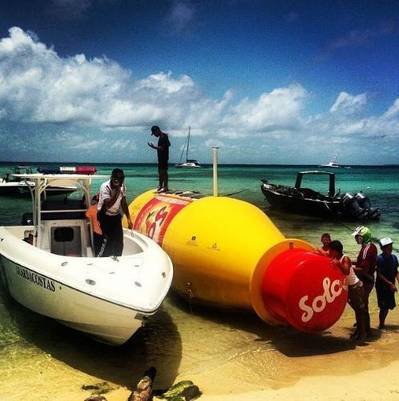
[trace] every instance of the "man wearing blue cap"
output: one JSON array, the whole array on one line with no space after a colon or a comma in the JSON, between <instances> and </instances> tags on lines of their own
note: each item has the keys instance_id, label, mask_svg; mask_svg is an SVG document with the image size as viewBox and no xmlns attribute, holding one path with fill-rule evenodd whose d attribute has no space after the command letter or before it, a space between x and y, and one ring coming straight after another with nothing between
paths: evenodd
<instances>
[{"instance_id":1,"label":"man wearing blue cap","mask_svg":"<svg viewBox=\"0 0 399 401\"><path fill-rule=\"evenodd\" d=\"M395 279L399 281L398 266L398 260L396 255L392 254L393 246L393 242L391 238L387 237L380 240L380 244L382 252L377 259L377 269L376 288L378 304L380 310L379 315L379 328L382 329L385 327L385 320L389 311L395 308L396 304L394 295L397 290L395 283Z\"/></svg>"},{"instance_id":2,"label":"man wearing blue cap","mask_svg":"<svg viewBox=\"0 0 399 401\"><path fill-rule=\"evenodd\" d=\"M369 307L369 295L374 286L374 276L377 259L377 248L372 241L372 237L370 229L364 226L358 226L352 234L355 238L356 242L361 246L354 269L356 274L363 283L364 289L364 302L366 310L366 326L367 336L371 335Z\"/></svg>"}]
</instances>

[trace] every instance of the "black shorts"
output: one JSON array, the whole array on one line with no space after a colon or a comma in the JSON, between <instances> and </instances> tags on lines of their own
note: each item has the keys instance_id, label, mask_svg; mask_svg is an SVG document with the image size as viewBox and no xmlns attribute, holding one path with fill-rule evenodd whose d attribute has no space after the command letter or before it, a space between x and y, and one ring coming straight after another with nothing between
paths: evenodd
<instances>
[{"instance_id":1,"label":"black shorts","mask_svg":"<svg viewBox=\"0 0 399 401\"><path fill-rule=\"evenodd\" d=\"M395 298L395 292L394 292L384 283L377 282L376 287L376 291L377 295L378 305L380 309L394 309L396 305Z\"/></svg>"},{"instance_id":2,"label":"black shorts","mask_svg":"<svg viewBox=\"0 0 399 401\"><path fill-rule=\"evenodd\" d=\"M358 310L365 310L364 295L364 288L361 284L361 282L356 283L358 284L348 286L348 301L351 306L355 311Z\"/></svg>"},{"instance_id":3,"label":"black shorts","mask_svg":"<svg viewBox=\"0 0 399 401\"><path fill-rule=\"evenodd\" d=\"M167 170L168 168L168 160L158 160L158 169L161 170Z\"/></svg>"}]
</instances>

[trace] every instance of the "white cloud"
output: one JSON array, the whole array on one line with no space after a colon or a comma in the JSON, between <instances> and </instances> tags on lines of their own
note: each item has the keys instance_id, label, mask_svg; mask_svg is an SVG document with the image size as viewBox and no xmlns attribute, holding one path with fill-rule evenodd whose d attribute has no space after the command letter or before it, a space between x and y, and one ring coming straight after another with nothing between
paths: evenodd
<instances>
[{"instance_id":1,"label":"white cloud","mask_svg":"<svg viewBox=\"0 0 399 401\"><path fill-rule=\"evenodd\" d=\"M181 76L179 79L174 79L171 72L166 73L161 72L156 74L151 75L147 78L142 80L137 83L136 88L140 90L150 90L161 91L168 95L171 94L186 90L190 90L194 87L194 83L190 77L186 75Z\"/></svg>"},{"instance_id":2,"label":"white cloud","mask_svg":"<svg viewBox=\"0 0 399 401\"><path fill-rule=\"evenodd\" d=\"M235 151L237 160L243 155L241 143L253 143L253 152L265 145L267 149L272 149L271 144L280 143L286 154L297 154L298 144L304 143L331 151L330 145L350 149L351 143L363 138L384 138L388 141L399 139L399 97L380 115L365 116L367 93L356 94L341 91L328 111L315 115L309 114L305 107L312 98L307 90L298 83L264 92L255 98L238 99L231 90L227 90L221 98L215 99L207 97L189 75L174 76L172 72L156 72L140 80L135 79L132 73L106 57L89 59L83 54L63 58L53 49L40 42L34 35L15 27L10 29L10 36L0 39L0 119L4 123L62 124L67 127L84 125L98 131L100 136L88 139L83 147L80 134L66 135L65 148L71 149L76 144L76 149L93 150L107 146L114 151L123 153L136 150L140 147L126 136L110 142L103 139L118 130L125 133L142 132L154 124L159 125L173 136L185 136L190 125L193 137L203 136L206 147L214 145L226 148L232 155Z\"/></svg>"},{"instance_id":3,"label":"white cloud","mask_svg":"<svg viewBox=\"0 0 399 401\"><path fill-rule=\"evenodd\" d=\"M305 89L298 84L264 93L254 100L245 99L235 104L232 91L227 91L221 99L216 100L205 97L195 84L191 77L184 75L176 77L171 73L158 72L140 80L134 80L131 73L107 58L96 58L89 60L82 53L65 59L61 57L52 49L34 39L20 28L15 27L10 29L10 37L0 40L0 79L2 83L0 90L0 117L15 121L95 124L104 127L126 127L139 128L153 123L166 124L172 131L195 124L193 134L216 134L238 136L247 136L250 131L265 132L272 132L276 130L293 129L302 123L300 113L307 94Z\"/></svg>"},{"instance_id":4,"label":"white cloud","mask_svg":"<svg viewBox=\"0 0 399 401\"><path fill-rule=\"evenodd\" d=\"M399 116L399 98L395 100L395 101L389 109L384 113L383 117L387 119L391 119Z\"/></svg>"},{"instance_id":5,"label":"white cloud","mask_svg":"<svg viewBox=\"0 0 399 401\"><path fill-rule=\"evenodd\" d=\"M335 102L330 109L330 113L341 113L347 115L357 113L363 109L367 102L367 97L365 93L354 96L346 92L341 92L338 96Z\"/></svg>"},{"instance_id":6,"label":"white cloud","mask_svg":"<svg viewBox=\"0 0 399 401\"><path fill-rule=\"evenodd\" d=\"M249 132L272 132L284 130L296 130L301 126L302 122L301 114L307 94L307 92L299 83L285 88L279 88L267 93L263 93L258 99L254 100L244 99L228 113L223 122L230 128L231 133L233 129L239 135L247 136Z\"/></svg>"}]
</instances>

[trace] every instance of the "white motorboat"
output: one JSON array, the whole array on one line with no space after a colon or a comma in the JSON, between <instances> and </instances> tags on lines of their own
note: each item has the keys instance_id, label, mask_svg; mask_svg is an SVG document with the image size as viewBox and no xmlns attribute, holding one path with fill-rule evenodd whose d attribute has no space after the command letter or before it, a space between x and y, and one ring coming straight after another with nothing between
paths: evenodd
<instances>
[{"instance_id":1,"label":"white motorboat","mask_svg":"<svg viewBox=\"0 0 399 401\"><path fill-rule=\"evenodd\" d=\"M32 168L28 166L16 166L12 171L6 174L2 177L0 177L0 195L8 196L29 197L31 196L31 189L33 189L34 183L30 181L22 179L16 175L23 174L32 174L33 172ZM67 195L77 190L75 186L59 181L57 185L51 185L47 186L45 193L43 193L44 196L59 195Z\"/></svg>"},{"instance_id":2,"label":"white motorboat","mask_svg":"<svg viewBox=\"0 0 399 401\"><path fill-rule=\"evenodd\" d=\"M188 155L190 143L190 139L191 127L189 127L188 136L187 135L187 140L182 150L182 151L179 163L176 164L175 167L180 168L197 168L201 167L200 163L197 160L193 159L188 159ZM186 155L186 161L182 162L184 151Z\"/></svg>"},{"instance_id":3,"label":"white motorboat","mask_svg":"<svg viewBox=\"0 0 399 401\"><path fill-rule=\"evenodd\" d=\"M123 344L142 326L143 320L157 311L167 294L171 284L173 273L172 263L166 253L152 240L136 232L124 229L124 249L121 257L93 257L92 242L92 228L85 217L85 212L89 204L91 183L96 176L73 174L27 174L19 177L35 183L35 194L32 198L33 208L33 225L28 225L0 227L0 255L4 282L12 297L22 305L38 313L57 320L63 324L88 334L101 341L115 345ZM54 185L60 180L71 180L83 191L84 199L41 200L41 194L48 185ZM26 241L27 237L31 239L32 244Z\"/></svg>"},{"instance_id":4,"label":"white motorboat","mask_svg":"<svg viewBox=\"0 0 399 401\"><path fill-rule=\"evenodd\" d=\"M321 165L318 167L334 168L341 168L341 166L334 160L330 160L327 164Z\"/></svg>"}]
</instances>

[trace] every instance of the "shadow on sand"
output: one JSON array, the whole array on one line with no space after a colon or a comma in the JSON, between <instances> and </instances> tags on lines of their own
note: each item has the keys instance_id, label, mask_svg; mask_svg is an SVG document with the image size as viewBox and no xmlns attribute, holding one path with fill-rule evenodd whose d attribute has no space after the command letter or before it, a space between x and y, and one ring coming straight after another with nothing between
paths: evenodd
<instances>
[{"instance_id":1,"label":"shadow on sand","mask_svg":"<svg viewBox=\"0 0 399 401\"><path fill-rule=\"evenodd\" d=\"M252 333L256 335L256 341L260 343L270 343L280 352L289 357L297 357L317 355L324 355L342 352L355 348L356 344L348 339L349 335L345 337L335 336L328 331L318 334L303 333L289 327L278 327L269 325L258 317L254 312L238 310L227 310L215 307L195 304L191 305L184 299L174 294L169 296L170 301L179 308L198 316L229 327L235 329Z\"/></svg>"},{"instance_id":2,"label":"shadow on sand","mask_svg":"<svg viewBox=\"0 0 399 401\"><path fill-rule=\"evenodd\" d=\"M23 307L13 300L9 295L4 293L4 288L0 288L0 298L10 316L10 319L22 338L29 343L33 344L54 358L77 370L105 381L132 388L142 376L144 371L151 366L157 367L158 372L156 381L159 388L168 388L174 383L180 364L182 349L180 336L169 314L162 308L148 320L145 326L141 329L126 343L118 348L97 342L77 331L67 328L53 320L37 314Z\"/></svg>"}]
</instances>

